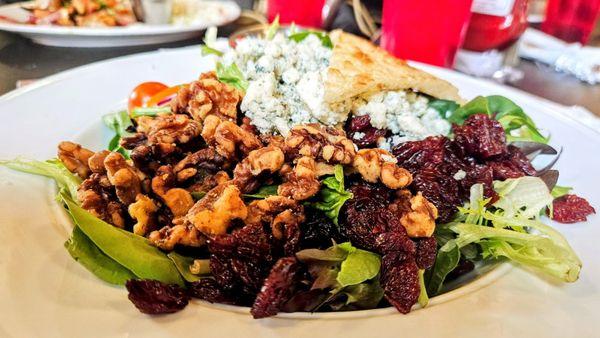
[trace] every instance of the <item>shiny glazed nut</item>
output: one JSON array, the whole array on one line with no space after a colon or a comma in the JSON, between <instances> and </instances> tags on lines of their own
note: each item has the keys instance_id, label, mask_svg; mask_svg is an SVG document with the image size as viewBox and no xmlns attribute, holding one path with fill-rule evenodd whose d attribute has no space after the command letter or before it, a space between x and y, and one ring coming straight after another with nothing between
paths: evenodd
<instances>
[{"instance_id":1,"label":"shiny glazed nut","mask_svg":"<svg viewBox=\"0 0 600 338\"><path fill-rule=\"evenodd\" d=\"M166 226L159 230L151 232L148 238L151 244L163 250L170 251L177 245L192 247L201 247L206 243L206 239L193 225L187 224L178 224L173 226Z\"/></svg>"},{"instance_id":2,"label":"shiny glazed nut","mask_svg":"<svg viewBox=\"0 0 600 338\"><path fill-rule=\"evenodd\" d=\"M430 237L433 233L435 229L435 220L438 216L437 208L419 193L410 199L410 211L407 212L401 217L400 222L406 230L409 237Z\"/></svg>"},{"instance_id":3,"label":"shiny glazed nut","mask_svg":"<svg viewBox=\"0 0 600 338\"><path fill-rule=\"evenodd\" d=\"M218 153L228 159L233 159L237 157L239 151L244 157L251 151L260 148L262 144L256 135L253 134L230 121L224 121L213 115L210 115L205 119L202 131L202 136L209 145L214 147Z\"/></svg>"},{"instance_id":4,"label":"shiny glazed nut","mask_svg":"<svg viewBox=\"0 0 600 338\"><path fill-rule=\"evenodd\" d=\"M293 127L289 134L285 140L285 150L286 154L292 157L307 156L311 157L318 161L322 160L328 163L338 164L351 164L356 152L354 144L346 136L344 131L332 127L328 127L318 124L309 124Z\"/></svg>"},{"instance_id":5,"label":"shiny glazed nut","mask_svg":"<svg viewBox=\"0 0 600 338\"><path fill-rule=\"evenodd\" d=\"M202 128L200 123L183 114L171 114L169 115L160 115L155 117L143 116L136 119L138 124L137 131L146 134L149 145L165 143L170 144L174 143L184 144L200 135Z\"/></svg>"},{"instance_id":6,"label":"shiny glazed nut","mask_svg":"<svg viewBox=\"0 0 600 338\"><path fill-rule=\"evenodd\" d=\"M256 177L265 172L274 173L280 170L284 163L285 158L283 152L280 148L273 146L267 146L250 152L247 157L236 166L234 170L234 176L233 183L241 189L245 193L253 191L256 187Z\"/></svg>"},{"instance_id":7,"label":"shiny glazed nut","mask_svg":"<svg viewBox=\"0 0 600 338\"><path fill-rule=\"evenodd\" d=\"M389 188L394 189L399 189L408 186L412 181L412 175L406 170L397 166L395 159L390 153L382 149L360 149L354 159L352 165L361 175L365 181L373 183L380 181Z\"/></svg>"},{"instance_id":8,"label":"shiny glazed nut","mask_svg":"<svg viewBox=\"0 0 600 338\"><path fill-rule=\"evenodd\" d=\"M145 236L148 231L148 228L154 224L150 224L154 222L153 218L155 213L158 209L155 203L148 196L141 194L137 194L135 202L129 205L128 210L129 214L136 222L133 227L133 232L138 235Z\"/></svg>"},{"instance_id":9,"label":"shiny glazed nut","mask_svg":"<svg viewBox=\"0 0 600 338\"><path fill-rule=\"evenodd\" d=\"M242 199L239 189L234 184L224 184L214 188L210 191L190 209L186 216L186 220L193 225L201 232L206 235L212 235L225 234L232 221L236 219L245 219L247 216L247 209Z\"/></svg>"},{"instance_id":10,"label":"shiny glazed nut","mask_svg":"<svg viewBox=\"0 0 600 338\"><path fill-rule=\"evenodd\" d=\"M121 202L127 205L135 202L136 197L141 191L141 181L136 170L131 166L127 162L121 154L113 152L106 156L104 163L107 173L108 180L115 188L117 196Z\"/></svg>"},{"instance_id":11,"label":"shiny glazed nut","mask_svg":"<svg viewBox=\"0 0 600 338\"><path fill-rule=\"evenodd\" d=\"M61 161L69 171L76 174L83 179L87 178L90 174L90 169L88 165L88 159L94 155L93 152L85 148L78 144L68 141L64 141L59 144L58 149L58 156Z\"/></svg>"},{"instance_id":12,"label":"shiny glazed nut","mask_svg":"<svg viewBox=\"0 0 600 338\"><path fill-rule=\"evenodd\" d=\"M156 175L151 182L151 188L164 202L171 211L175 217L184 216L194 204L193 198L187 190L180 188L172 188L176 181L176 176L170 166L161 166L157 171Z\"/></svg>"},{"instance_id":13,"label":"shiny glazed nut","mask_svg":"<svg viewBox=\"0 0 600 338\"><path fill-rule=\"evenodd\" d=\"M88 165L92 172L97 173L104 174L106 173L106 169L104 163L105 158L110 154L110 151L106 150L102 150L102 151L97 152L88 159Z\"/></svg>"},{"instance_id":14,"label":"shiny glazed nut","mask_svg":"<svg viewBox=\"0 0 600 338\"><path fill-rule=\"evenodd\" d=\"M289 197L295 200L305 200L315 195L319 191L320 183L318 178L316 161L310 157L304 156L298 159L292 172L287 175L287 181L279 186L277 195Z\"/></svg>"},{"instance_id":15,"label":"shiny glazed nut","mask_svg":"<svg viewBox=\"0 0 600 338\"><path fill-rule=\"evenodd\" d=\"M94 173L81 183L78 189L77 198L81 207L95 216L112 225L122 228L125 226L125 206L117 200L115 195L114 188L110 183L106 175Z\"/></svg>"}]
</instances>

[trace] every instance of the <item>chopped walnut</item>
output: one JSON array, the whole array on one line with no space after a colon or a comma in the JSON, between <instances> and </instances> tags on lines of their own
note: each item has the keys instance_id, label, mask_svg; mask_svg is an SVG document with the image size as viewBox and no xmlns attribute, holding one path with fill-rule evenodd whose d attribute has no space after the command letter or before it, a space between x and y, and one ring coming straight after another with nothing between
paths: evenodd
<instances>
[{"instance_id":1,"label":"chopped walnut","mask_svg":"<svg viewBox=\"0 0 600 338\"><path fill-rule=\"evenodd\" d=\"M106 173L106 168L104 164L104 162L106 158L111 152L107 150L104 150L97 152L88 159L88 165L91 171L95 173L104 174Z\"/></svg>"},{"instance_id":2,"label":"chopped walnut","mask_svg":"<svg viewBox=\"0 0 600 338\"><path fill-rule=\"evenodd\" d=\"M221 169L228 169L229 164L224 157L219 154L212 148L205 148L188 155L176 164L173 168L179 182L183 182L197 174L199 169L203 169L210 172L215 172Z\"/></svg>"},{"instance_id":3,"label":"chopped walnut","mask_svg":"<svg viewBox=\"0 0 600 338\"><path fill-rule=\"evenodd\" d=\"M355 146L350 139L347 138L344 131L339 129L318 124L310 124L293 127L285 140L286 154L291 157L308 156L320 161L323 160L328 163L351 164L356 153Z\"/></svg>"},{"instance_id":4,"label":"chopped walnut","mask_svg":"<svg viewBox=\"0 0 600 338\"><path fill-rule=\"evenodd\" d=\"M435 221L438 216L437 208L418 192L416 196L411 196L411 193L407 190L402 190L397 193L398 197L390 206L390 210L397 215L401 215L400 220L401 225L406 229L408 236L413 238L422 237L431 237L435 229Z\"/></svg>"},{"instance_id":5,"label":"chopped walnut","mask_svg":"<svg viewBox=\"0 0 600 338\"><path fill-rule=\"evenodd\" d=\"M60 160L65 166L69 171L76 174L83 179L87 178L90 174L90 170L88 163L89 158L93 156L94 152L82 147L81 145L68 141L64 141L59 144L58 149L58 156Z\"/></svg>"},{"instance_id":6,"label":"chopped walnut","mask_svg":"<svg viewBox=\"0 0 600 338\"><path fill-rule=\"evenodd\" d=\"M194 204L194 202L190 192L182 188L171 187L175 184L175 174L170 166L162 166L157 171L156 175L152 180L151 185L152 189L164 202L171 211L174 217L178 217L183 216L191 209Z\"/></svg>"},{"instance_id":7,"label":"chopped walnut","mask_svg":"<svg viewBox=\"0 0 600 338\"><path fill-rule=\"evenodd\" d=\"M133 227L133 232L138 235L145 236L151 226L152 227L154 224L154 215L158 210L157 206L152 199L147 196L142 194L137 194L135 202L129 205L128 210L129 214L136 222Z\"/></svg>"},{"instance_id":8,"label":"chopped walnut","mask_svg":"<svg viewBox=\"0 0 600 338\"><path fill-rule=\"evenodd\" d=\"M277 239L284 239L287 227L297 226L302 223L305 219L303 206L296 201L290 198L282 196L270 196L265 199L253 201L248 206L248 215L244 223L251 225L255 225L259 224L265 226L270 226L273 236Z\"/></svg>"},{"instance_id":9,"label":"chopped walnut","mask_svg":"<svg viewBox=\"0 0 600 338\"><path fill-rule=\"evenodd\" d=\"M171 102L172 111L179 113L187 113L191 115L195 121L203 121L207 115L213 114L222 119L226 119L231 121L235 121L237 117L237 106L242 97L242 93L235 88L227 84L220 82L217 78L215 72L208 72L201 75L199 79L180 89L176 97Z\"/></svg>"},{"instance_id":10,"label":"chopped walnut","mask_svg":"<svg viewBox=\"0 0 600 338\"><path fill-rule=\"evenodd\" d=\"M77 196L81 207L95 216L117 227L122 228L125 226L125 206L119 202L114 195L114 189L106 176L101 174L93 173L79 186Z\"/></svg>"},{"instance_id":11,"label":"chopped walnut","mask_svg":"<svg viewBox=\"0 0 600 338\"><path fill-rule=\"evenodd\" d=\"M284 163L285 157L283 152L280 148L273 146L268 146L250 152L246 158L235 167L234 172L234 178L233 183L239 187L245 193L253 191L257 186L257 176L258 176L265 172L274 173L280 170Z\"/></svg>"},{"instance_id":12,"label":"chopped walnut","mask_svg":"<svg viewBox=\"0 0 600 338\"><path fill-rule=\"evenodd\" d=\"M202 181L197 182L187 188L188 191L193 192L202 192L206 193L217 186L225 183L231 180L229 176L226 171L219 171L213 175L209 175L205 177Z\"/></svg>"},{"instance_id":13,"label":"chopped walnut","mask_svg":"<svg viewBox=\"0 0 600 338\"><path fill-rule=\"evenodd\" d=\"M318 179L316 162L312 157L304 156L297 160L293 172L287 175L287 181L279 186L278 191L278 195L283 196L290 197L295 200L305 200L315 195L320 190L320 183Z\"/></svg>"},{"instance_id":14,"label":"chopped walnut","mask_svg":"<svg viewBox=\"0 0 600 338\"><path fill-rule=\"evenodd\" d=\"M174 249L175 245L179 245L191 247L201 247L206 243L206 239L192 224L179 224L172 226L166 226L159 230L151 232L148 238L151 244L163 250L170 251Z\"/></svg>"},{"instance_id":15,"label":"chopped walnut","mask_svg":"<svg viewBox=\"0 0 600 338\"><path fill-rule=\"evenodd\" d=\"M234 184L224 184L214 188L210 191L190 209L186 217L187 221L191 223L201 232L206 235L210 235L225 234L234 219L245 219L247 215L247 209L242 199L239 189Z\"/></svg>"},{"instance_id":16,"label":"chopped walnut","mask_svg":"<svg viewBox=\"0 0 600 338\"><path fill-rule=\"evenodd\" d=\"M257 136L240 127L231 121L220 120L217 116L211 115L205 119L202 131L202 136L208 144L214 147L218 153L228 159L233 159L239 156L239 152L243 156L247 155L250 151L260 148L262 144Z\"/></svg>"},{"instance_id":17,"label":"chopped walnut","mask_svg":"<svg viewBox=\"0 0 600 338\"><path fill-rule=\"evenodd\" d=\"M175 143L180 144L184 144L189 142L193 139L200 135L202 128L200 123L191 119L186 115L182 114L172 114L168 115L160 115L155 117L143 116L138 118L137 121L138 125L137 130L145 134L149 144L160 144L162 143L171 144Z\"/></svg>"},{"instance_id":18,"label":"chopped walnut","mask_svg":"<svg viewBox=\"0 0 600 338\"><path fill-rule=\"evenodd\" d=\"M141 191L141 180L137 172L134 167L130 166L122 155L113 151L104 158L104 165L107 172L107 176L110 182L115 188L117 196L121 202L127 205L135 202L136 197Z\"/></svg>"},{"instance_id":19,"label":"chopped walnut","mask_svg":"<svg viewBox=\"0 0 600 338\"><path fill-rule=\"evenodd\" d=\"M362 176L365 181L373 183L380 181L389 188L394 189L399 189L408 186L412 181L412 175L405 169L397 166L395 158L388 152L382 149L360 149L354 159L352 165Z\"/></svg>"}]
</instances>

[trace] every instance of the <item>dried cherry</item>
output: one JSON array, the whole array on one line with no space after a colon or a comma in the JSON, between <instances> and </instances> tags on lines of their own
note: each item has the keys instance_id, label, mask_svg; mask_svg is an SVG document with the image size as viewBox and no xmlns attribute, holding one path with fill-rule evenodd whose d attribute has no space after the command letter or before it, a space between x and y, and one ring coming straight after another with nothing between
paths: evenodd
<instances>
[{"instance_id":1,"label":"dried cherry","mask_svg":"<svg viewBox=\"0 0 600 338\"><path fill-rule=\"evenodd\" d=\"M410 257L402 253L395 252L389 253L383 256L380 274L380 279L381 285L384 291L384 295L388 302L394 306L400 312L405 314L409 312L411 308L416 302L420 293L420 288L418 278L418 268L415 262L414 257Z\"/></svg>"},{"instance_id":2,"label":"dried cherry","mask_svg":"<svg viewBox=\"0 0 600 338\"><path fill-rule=\"evenodd\" d=\"M141 280L131 279L126 282L126 287L129 293L128 298L140 312L148 314L160 314L173 313L181 310L186 307L189 301L189 297L184 289L175 284L167 284L154 280Z\"/></svg>"},{"instance_id":3,"label":"dried cherry","mask_svg":"<svg viewBox=\"0 0 600 338\"><path fill-rule=\"evenodd\" d=\"M569 194L554 200L553 205L553 212L552 219L561 223L573 223L587 221L587 217L591 214L595 214L595 209L591 206L587 200L578 196L571 194Z\"/></svg>"},{"instance_id":4,"label":"dried cherry","mask_svg":"<svg viewBox=\"0 0 600 338\"><path fill-rule=\"evenodd\" d=\"M189 283L188 288L188 294L192 297L204 300L213 303L236 304L236 303L230 293L225 290L217 283L215 279L211 278L203 278L195 282Z\"/></svg>"},{"instance_id":5,"label":"dried cherry","mask_svg":"<svg viewBox=\"0 0 600 338\"><path fill-rule=\"evenodd\" d=\"M462 126L456 125L453 126L453 131L455 135L455 142L464 148L467 154L479 159L484 160L497 156L503 155L507 152L506 143L506 137L505 132L500 123L489 116L485 114L475 114L468 117Z\"/></svg>"},{"instance_id":6,"label":"dried cherry","mask_svg":"<svg viewBox=\"0 0 600 338\"><path fill-rule=\"evenodd\" d=\"M349 138L360 148L367 148L376 147L380 138L385 137L388 131L384 129L378 129L374 127L370 124L370 115L356 116L353 115L346 124L345 129L347 133ZM361 137L356 137L358 133L364 134Z\"/></svg>"},{"instance_id":7,"label":"dried cherry","mask_svg":"<svg viewBox=\"0 0 600 338\"><path fill-rule=\"evenodd\" d=\"M293 295L296 282L296 278L300 269L299 263L295 257L286 257L278 260L273 267L265 280L260 292L257 296L255 301L251 309L251 313L254 318L263 318L276 315L281 310L284 305Z\"/></svg>"}]
</instances>

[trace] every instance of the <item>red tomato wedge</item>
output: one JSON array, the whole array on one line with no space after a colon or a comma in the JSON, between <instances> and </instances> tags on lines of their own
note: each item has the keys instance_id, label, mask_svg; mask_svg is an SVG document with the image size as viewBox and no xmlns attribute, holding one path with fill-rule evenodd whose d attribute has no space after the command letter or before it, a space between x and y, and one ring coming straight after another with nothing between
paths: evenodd
<instances>
[{"instance_id":1,"label":"red tomato wedge","mask_svg":"<svg viewBox=\"0 0 600 338\"><path fill-rule=\"evenodd\" d=\"M149 107L148 103L152 97L164 90L170 88L164 84L157 82L144 82L135 87L131 93L129 97L128 104L128 110L131 112L133 109L141 107Z\"/></svg>"}]
</instances>

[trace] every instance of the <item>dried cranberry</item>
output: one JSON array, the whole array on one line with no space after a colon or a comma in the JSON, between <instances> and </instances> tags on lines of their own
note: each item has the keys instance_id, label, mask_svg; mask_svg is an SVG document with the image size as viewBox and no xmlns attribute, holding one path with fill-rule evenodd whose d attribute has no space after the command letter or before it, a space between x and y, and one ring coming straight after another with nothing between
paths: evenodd
<instances>
[{"instance_id":1,"label":"dried cranberry","mask_svg":"<svg viewBox=\"0 0 600 338\"><path fill-rule=\"evenodd\" d=\"M233 270L239 279L241 287L244 292L245 293L250 295L255 294L260 291L260 288L269 270L269 266L258 260L251 260L235 258L231 258L230 263Z\"/></svg>"},{"instance_id":2,"label":"dried cranberry","mask_svg":"<svg viewBox=\"0 0 600 338\"><path fill-rule=\"evenodd\" d=\"M184 289L174 284L167 284L154 280L139 280L131 279L126 282L126 287L129 293L128 298L140 312L148 314L160 314L173 313L181 310L187 306L189 298Z\"/></svg>"},{"instance_id":3,"label":"dried cranberry","mask_svg":"<svg viewBox=\"0 0 600 338\"><path fill-rule=\"evenodd\" d=\"M587 216L591 214L595 214L595 209L585 199L575 195L569 194L554 200L553 205L553 212L552 219L561 223L574 223L587 221Z\"/></svg>"},{"instance_id":4,"label":"dried cranberry","mask_svg":"<svg viewBox=\"0 0 600 338\"><path fill-rule=\"evenodd\" d=\"M413 258L401 253L390 253L382 256L382 262L380 280L384 293L385 298L401 313L408 313L417 300L420 293L420 288L418 278L418 268Z\"/></svg>"},{"instance_id":5,"label":"dried cranberry","mask_svg":"<svg viewBox=\"0 0 600 338\"><path fill-rule=\"evenodd\" d=\"M399 231L392 231L379 234L376 240L376 250L378 253L385 254L391 253L398 252L404 253L410 255L414 255L416 250L414 242L407 236L406 231L401 232Z\"/></svg>"},{"instance_id":6,"label":"dried cranberry","mask_svg":"<svg viewBox=\"0 0 600 338\"><path fill-rule=\"evenodd\" d=\"M260 292L257 296L255 301L252 307L251 312L254 318L262 318L276 315L281 310L283 306L294 294L294 287L296 283L296 278L300 268L299 263L295 257L286 257L278 260L273 267L265 280Z\"/></svg>"},{"instance_id":7,"label":"dried cranberry","mask_svg":"<svg viewBox=\"0 0 600 338\"><path fill-rule=\"evenodd\" d=\"M533 176L537 174L537 173L525 155L516 147L509 145L508 148L508 153L500 158L489 162L488 165L492 168L494 179L499 180L505 180L511 178L518 178L526 175Z\"/></svg>"},{"instance_id":8,"label":"dried cranberry","mask_svg":"<svg viewBox=\"0 0 600 338\"><path fill-rule=\"evenodd\" d=\"M370 115L364 115L362 116L352 116L348 121L345 128L347 132L349 138L360 148L367 148L376 146L380 138L385 137L388 132L387 130L374 128L370 123ZM357 137L357 133L362 133L361 137Z\"/></svg>"},{"instance_id":9,"label":"dried cranberry","mask_svg":"<svg viewBox=\"0 0 600 338\"><path fill-rule=\"evenodd\" d=\"M416 249L416 263L419 269L428 269L432 267L435 262L437 250L437 242L434 236L431 237L415 239Z\"/></svg>"},{"instance_id":10,"label":"dried cranberry","mask_svg":"<svg viewBox=\"0 0 600 338\"><path fill-rule=\"evenodd\" d=\"M429 137L421 141L407 142L401 144L393 149L393 153L396 157L398 161L398 165L408 170L413 174L418 173L421 168L428 166L435 167L443 163L446 156L447 148L451 141L445 137L439 136L437 137Z\"/></svg>"},{"instance_id":11,"label":"dried cranberry","mask_svg":"<svg viewBox=\"0 0 600 338\"><path fill-rule=\"evenodd\" d=\"M455 142L462 146L465 150L467 154L482 160L488 159L492 157L503 155L507 152L506 143L506 137L505 132L499 122L493 119L489 115L483 114L476 114L469 117L462 126L454 125L453 130L455 137Z\"/></svg>"},{"instance_id":12,"label":"dried cranberry","mask_svg":"<svg viewBox=\"0 0 600 338\"><path fill-rule=\"evenodd\" d=\"M428 200L437 207L439 216L438 221L443 223L451 221L458 208L456 207L462 205L463 198L459 184L453 177L449 175L432 168L425 168L415 175L413 181L413 186L416 191L420 191Z\"/></svg>"},{"instance_id":13,"label":"dried cranberry","mask_svg":"<svg viewBox=\"0 0 600 338\"><path fill-rule=\"evenodd\" d=\"M314 209L306 209L306 220L300 225L302 234L300 241L300 248L318 248L323 249L331 246L332 240L338 243L346 242L348 239L341 235L337 227L322 211Z\"/></svg>"},{"instance_id":14,"label":"dried cranberry","mask_svg":"<svg viewBox=\"0 0 600 338\"><path fill-rule=\"evenodd\" d=\"M215 279L211 278L203 278L195 282L190 283L188 286L188 294L192 297L204 300L213 303L236 304L234 300L228 292L219 286Z\"/></svg>"},{"instance_id":15,"label":"dried cranberry","mask_svg":"<svg viewBox=\"0 0 600 338\"><path fill-rule=\"evenodd\" d=\"M236 289L238 287L238 283L237 276L232 266L229 258L220 256L219 255L211 254L209 264L211 272L215 279L218 285L225 289L230 290Z\"/></svg>"}]
</instances>

